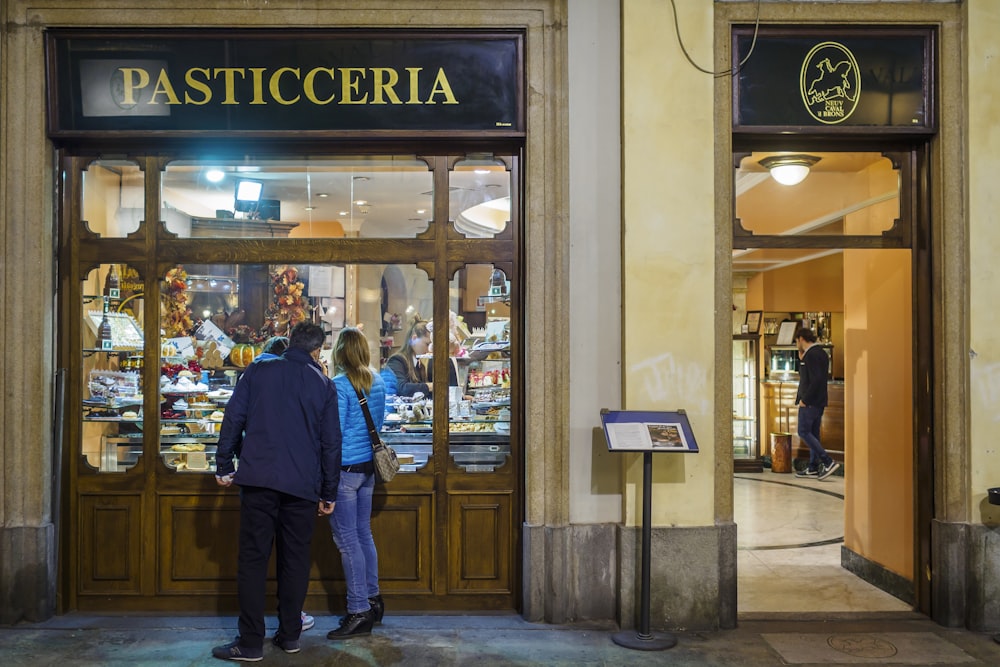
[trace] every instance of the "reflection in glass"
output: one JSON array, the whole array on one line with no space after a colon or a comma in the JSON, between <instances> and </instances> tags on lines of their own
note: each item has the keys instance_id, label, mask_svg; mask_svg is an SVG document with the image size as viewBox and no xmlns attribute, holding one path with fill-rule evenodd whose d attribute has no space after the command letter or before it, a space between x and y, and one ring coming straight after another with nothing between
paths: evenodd
<instances>
[{"instance_id":1,"label":"reflection in glass","mask_svg":"<svg viewBox=\"0 0 1000 667\"><path fill-rule=\"evenodd\" d=\"M91 163L83 175L82 202L82 217L90 231L102 237L122 238L138 229L144 214L144 177L137 164L121 160L99 160Z\"/></svg>"},{"instance_id":2,"label":"reflection in glass","mask_svg":"<svg viewBox=\"0 0 1000 667\"><path fill-rule=\"evenodd\" d=\"M294 160L174 161L166 168L162 183L163 218L169 231L182 237L221 238L412 238L428 228L432 209L433 179L426 163L411 156L345 156ZM239 190L238 184L253 186L250 190Z\"/></svg>"},{"instance_id":3,"label":"reflection in glass","mask_svg":"<svg viewBox=\"0 0 1000 667\"><path fill-rule=\"evenodd\" d=\"M490 238L504 230L511 220L510 174L503 163L489 155L477 156L470 155L464 160L458 162L450 175L450 186L449 219L453 221L457 230L469 238Z\"/></svg>"}]
</instances>

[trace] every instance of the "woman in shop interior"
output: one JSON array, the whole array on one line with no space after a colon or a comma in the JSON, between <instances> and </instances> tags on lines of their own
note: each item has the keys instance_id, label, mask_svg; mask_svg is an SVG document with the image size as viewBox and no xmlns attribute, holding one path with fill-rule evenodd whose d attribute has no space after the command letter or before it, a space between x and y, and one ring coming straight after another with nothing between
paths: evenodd
<instances>
[{"instance_id":1,"label":"woman in shop interior","mask_svg":"<svg viewBox=\"0 0 1000 667\"><path fill-rule=\"evenodd\" d=\"M432 350L431 346L433 329L432 323L417 318L412 323L400 350L388 359L382 371L382 376L386 383L388 394L411 397L420 392L427 397L431 397L433 386L432 382L433 374L430 365L425 366L420 357L429 354ZM459 386L457 369L453 360L449 367L449 386ZM452 346L451 355L456 355L462 339L451 332L450 339Z\"/></svg>"}]
</instances>

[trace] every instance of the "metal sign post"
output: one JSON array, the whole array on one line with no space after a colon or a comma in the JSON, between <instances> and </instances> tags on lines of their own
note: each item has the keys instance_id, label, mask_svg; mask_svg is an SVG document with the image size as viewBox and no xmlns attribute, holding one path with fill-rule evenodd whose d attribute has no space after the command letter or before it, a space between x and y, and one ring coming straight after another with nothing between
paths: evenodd
<instances>
[{"instance_id":1,"label":"metal sign post","mask_svg":"<svg viewBox=\"0 0 1000 667\"><path fill-rule=\"evenodd\" d=\"M631 412L602 410L601 417L610 451L643 452L643 490L640 609L639 627L634 630L625 630L612 634L612 640L618 645L635 650L656 651L672 648L678 643L676 637L669 633L653 633L650 629L651 524L652 456L654 452L696 453L698 449L685 412L681 410L673 412Z\"/></svg>"}]
</instances>

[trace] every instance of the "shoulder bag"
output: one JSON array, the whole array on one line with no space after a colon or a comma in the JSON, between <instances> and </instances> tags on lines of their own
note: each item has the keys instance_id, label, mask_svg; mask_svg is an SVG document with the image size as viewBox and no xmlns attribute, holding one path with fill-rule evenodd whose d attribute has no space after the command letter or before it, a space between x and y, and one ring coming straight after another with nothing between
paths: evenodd
<instances>
[{"instance_id":1,"label":"shoulder bag","mask_svg":"<svg viewBox=\"0 0 1000 667\"><path fill-rule=\"evenodd\" d=\"M392 480L401 467L394 450L382 441L375 427L368 405L368 400L356 386L355 389L366 421L373 450L373 461L378 481L386 483Z\"/></svg>"}]
</instances>

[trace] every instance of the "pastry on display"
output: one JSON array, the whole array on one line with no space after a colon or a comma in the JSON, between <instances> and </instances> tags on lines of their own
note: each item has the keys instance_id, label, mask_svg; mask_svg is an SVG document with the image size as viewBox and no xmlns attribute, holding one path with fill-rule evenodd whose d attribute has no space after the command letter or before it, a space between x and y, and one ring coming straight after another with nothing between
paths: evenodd
<instances>
[{"instance_id":1,"label":"pastry on display","mask_svg":"<svg viewBox=\"0 0 1000 667\"><path fill-rule=\"evenodd\" d=\"M198 381L195 375L189 371L181 371L173 382L166 376L161 377L161 390L165 393L195 393L199 392L204 393L208 392L208 387L205 383Z\"/></svg>"},{"instance_id":2,"label":"pastry on display","mask_svg":"<svg viewBox=\"0 0 1000 667\"><path fill-rule=\"evenodd\" d=\"M177 443L172 445L170 449L175 452L200 452L205 451L205 445L201 443L189 442L191 443Z\"/></svg>"}]
</instances>

